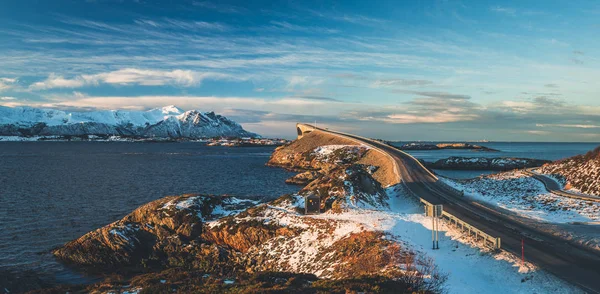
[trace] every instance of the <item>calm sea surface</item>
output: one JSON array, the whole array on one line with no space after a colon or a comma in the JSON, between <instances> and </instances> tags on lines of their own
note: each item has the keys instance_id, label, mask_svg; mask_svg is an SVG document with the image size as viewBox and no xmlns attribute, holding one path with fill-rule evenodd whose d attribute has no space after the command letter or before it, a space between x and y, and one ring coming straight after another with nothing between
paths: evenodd
<instances>
[{"instance_id":1,"label":"calm sea surface","mask_svg":"<svg viewBox=\"0 0 600 294\"><path fill-rule=\"evenodd\" d=\"M297 191L299 187L286 185L283 181L294 174L281 169L265 166L274 147L207 147L197 143L52 142L0 142L0 269L32 270L51 277L62 283L80 283L90 279L64 267L55 260L49 251L92 230L120 219L140 205L165 196L186 193L230 194L244 196L262 196L270 198Z\"/></svg>"},{"instance_id":2,"label":"calm sea surface","mask_svg":"<svg viewBox=\"0 0 600 294\"><path fill-rule=\"evenodd\" d=\"M418 151L409 151L407 152L419 159L433 162L434 161L452 156L471 157L515 157L539 159L552 160L556 160L580 154L584 154L600 145L600 143L548 143L510 142L488 142L484 143L472 142L472 144L480 145L501 151L499 152L485 152L466 150L440 150ZM442 170L436 170L436 173L446 176L456 178L472 178L484 174L495 173L492 171L464 171ZM393 142L392 145L399 146L410 142ZM437 143L435 142L426 142L429 143Z\"/></svg>"}]
</instances>

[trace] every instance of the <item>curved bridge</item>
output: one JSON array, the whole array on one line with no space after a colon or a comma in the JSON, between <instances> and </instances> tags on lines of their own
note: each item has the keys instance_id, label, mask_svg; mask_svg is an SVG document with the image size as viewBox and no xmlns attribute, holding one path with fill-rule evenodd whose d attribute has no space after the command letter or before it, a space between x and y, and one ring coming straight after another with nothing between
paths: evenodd
<instances>
[{"instance_id":1,"label":"curved bridge","mask_svg":"<svg viewBox=\"0 0 600 294\"><path fill-rule=\"evenodd\" d=\"M299 123L296 124L297 134L297 139L300 139L305 135L315 130L315 127L311 125Z\"/></svg>"},{"instance_id":2,"label":"curved bridge","mask_svg":"<svg viewBox=\"0 0 600 294\"><path fill-rule=\"evenodd\" d=\"M307 124L297 124L298 138L312 131L317 130L331 134L355 140L378 149L387 154L395 163L401 181L410 193L432 204L443 204L444 210L487 233L491 235L501 237L503 249L520 257L521 252L521 242L524 241L528 259L549 272L577 286L589 293L600 293L600 253L583 245L567 241L539 227L539 223L512 215L500 208L479 203L463 196L438 180L439 179L412 156L392 146L373 140L358 136L315 127Z\"/></svg>"}]
</instances>

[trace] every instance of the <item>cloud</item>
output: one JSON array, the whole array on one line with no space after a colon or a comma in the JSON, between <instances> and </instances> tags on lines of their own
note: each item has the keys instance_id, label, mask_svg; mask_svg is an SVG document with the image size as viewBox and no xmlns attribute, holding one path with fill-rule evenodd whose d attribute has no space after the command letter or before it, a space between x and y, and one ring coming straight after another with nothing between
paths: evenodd
<instances>
[{"instance_id":1,"label":"cloud","mask_svg":"<svg viewBox=\"0 0 600 294\"><path fill-rule=\"evenodd\" d=\"M554 83L549 83L551 84L545 84L544 87L549 88L559 88L559 87L558 85Z\"/></svg>"},{"instance_id":2,"label":"cloud","mask_svg":"<svg viewBox=\"0 0 600 294\"><path fill-rule=\"evenodd\" d=\"M367 80L368 78L362 75L359 75L351 73L342 73L338 74L334 74L333 77L342 79L361 80Z\"/></svg>"},{"instance_id":3,"label":"cloud","mask_svg":"<svg viewBox=\"0 0 600 294\"><path fill-rule=\"evenodd\" d=\"M0 78L0 91L3 91L11 89L15 87L15 83L17 82L17 79L13 78Z\"/></svg>"},{"instance_id":4,"label":"cloud","mask_svg":"<svg viewBox=\"0 0 600 294\"><path fill-rule=\"evenodd\" d=\"M9 101L16 100L16 98L14 97L0 97L0 100L5 101Z\"/></svg>"},{"instance_id":5,"label":"cloud","mask_svg":"<svg viewBox=\"0 0 600 294\"><path fill-rule=\"evenodd\" d=\"M291 89L304 86L314 85L318 85L323 83L325 79L308 76L291 76L286 79L288 84L287 85L288 88Z\"/></svg>"},{"instance_id":6,"label":"cloud","mask_svg":"<svg viewBox=\"0 0 600 294\"><path fill-rule=\"evenodd\" d=\"M515 16L516 14L516 9L507 7L495 6L493 7L491 7L490 10L494 12L512 16Z\"/></svg>"},{"instance_id":7,"label":"cloud","mask_svg":"<svg viewBox=\"0 0 600 294\"><path fill-rule=\"evenodd\" d=\"M376 80L373 84L374 87L380 87L401 86L422 86L429 85L433 84L433 82L428 80L423 80L415 79L417 80L409 79L382 79L380 80Z\"/></svg>"},{"instance_id":8,"label":"cloud","mask_svg":"<svg viewBox=\"0 0 600 294\"><path fill-rule=\"evenodd\" d=\"M284 21L272 21L270 22L273 26L270 28L281 30L293 31L311 33L320 33L335 34L340 32L339 30L320 27L306 26L302 26L294 24Z\"/></svg>"},{"instance_id":9,"label":"cloud","mask_svg":"<svg viewBox=\"0 0 600 294\"><path fill-rule=\"evenodd\" d=\"M589 129L593 129L600 128L600 125L586 124L536 124L537 127L553 127L570 128Z\"/></svg>"},{"instance_id":10,"label":"cloud","mask_svg":"<svg viewBox=\"0 0 600 294\"><path fill-rule=\"evenodd\" d=\"M445 123L472 121L480 118L481 106L470 101L470 95L452 94L444 92L431 92L409 91L420 96L402 104L400 107L388 107L378 110L356 111L345 114L347 116L359 117L360 120L367 121L380 121L388 123L401 124Z\"/></svg>"},{"instance_id":11,"label":"cloud","mask_svg":"<svg viewBox=\"0 0 600 294\"><path fill-rule=\"evenodd\" d=\"M445 92L438 92L418 91L411 91L407 93L413 93L420 96L428 97L432 98L449 99L467 100L471 98L469 95L455 94L453 94Z\"/></svg>"},{"instance_id":12,"label":"cloud","mask_svg":"<svg viewBox=\"0 0 600 294\"><path fill-rule=\"evenodd\" d=\"M195 1L191 3L195 6L207 9L216 11L221 13L234 14L238 14L243 13L247 10L246 9L241 7L230 5L222 3L215 4L215 3L207 1Z\"/></svg>"},{"instance_id":13,"label":"cloud","mask_svg":"<svg viewBox=\"0 0 600 294\"><path fill-rule=\"evenodd\" d=\"M69 79L59 75L52 73L46 80L34 83L29 86L29 90L41 90L59 88L79 88L85 86L91 86L101 84L99 83L118 85L138 85L147 86L174 85L187 87L196 85L206 78L217 79L225 79L229 77L228 75L208 72L202 73L189 70L174 70L170 71L156 70L149 70L129 68L109 72L90 75L82 75Z\"/></svg>"},{"instance_id":14,"label":"cloud","mask_svg":"<svg viewBox=\"0 0 600 294\"><path fill-rule=\"evenodd\" d=\"M298 96L293 96L293 98L297 98L311 100L323 101L338 102L344 102L338 99L328 97L318 96L304 96L300 95Z\"/></svg>"}]
</instances>

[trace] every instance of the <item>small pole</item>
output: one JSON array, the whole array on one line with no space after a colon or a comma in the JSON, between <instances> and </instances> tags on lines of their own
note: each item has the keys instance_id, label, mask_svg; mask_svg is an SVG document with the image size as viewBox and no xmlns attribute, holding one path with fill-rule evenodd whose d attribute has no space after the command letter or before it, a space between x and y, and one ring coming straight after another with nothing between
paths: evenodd
<instances>
[{"instance_id":1,"label":"small pole","mask_svg":"<svg viewBox=\"0 0 600 294\"><path fill-rule=\"evenodd\" d=\"M522 243L521 241L522 245L521 243L522 247L522 266L524 266L524 240L522 237Z\"/></svg>"},{"instance_id":2,"label":"small pole","mask_svg":"<svg viewBox=\"0 0 600 294\"><path fill-rule=\"evenodd\" d=\"M437 218L437 211L436 213L436 249L439 249L439 226L440 220L438 216Z\"/></svg>"},{"instance_id":3,"label":"small pole","mask_svg":"<svg viewBox=\"0 0 600 294\"><path fill-rule=\"evenodd\" d=\"M434 236L435 232L434 234L435 228L435 224L434 211L433 213L434 208L432 206L432 216L431 214L432 220L432 249L436 250L435 249L435 238Z\"/></svg>"}]
</instances>

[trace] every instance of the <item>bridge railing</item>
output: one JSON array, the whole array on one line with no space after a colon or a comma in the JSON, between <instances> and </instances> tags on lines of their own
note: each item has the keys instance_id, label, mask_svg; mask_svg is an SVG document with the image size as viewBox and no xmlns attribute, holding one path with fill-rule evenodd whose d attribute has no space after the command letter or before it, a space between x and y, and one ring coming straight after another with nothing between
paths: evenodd
<instances>
[{"instance_id":1,"label":"bridge railing","mask_svg":"<svg viewBox=\"0 0 600 294\"><path fill-rule=\"evenodd\" d=\"M442 218L446 220L448 224L453 225L457 228L471 236L475 236L474 237L476 241L483 240L484 245L492 249L501 249L501 238L492 236L475 227L455 216L444 210L442 210ZM424 204L427 211L427 207L431 207L434 205L429 202L421 198L420 202Z\"/></svg>"}]
</instances>

